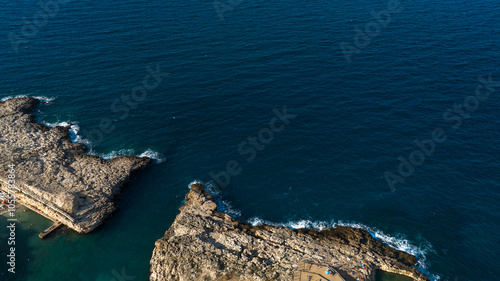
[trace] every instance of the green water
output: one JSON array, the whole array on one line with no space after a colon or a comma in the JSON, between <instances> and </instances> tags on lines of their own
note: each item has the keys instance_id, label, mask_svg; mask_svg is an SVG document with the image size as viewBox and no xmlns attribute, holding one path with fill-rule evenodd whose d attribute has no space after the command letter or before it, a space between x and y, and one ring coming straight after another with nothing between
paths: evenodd
<instances>
[{"instance_id":1,"label":"green water","mask_svg":"<svg viewBox=\"0 0 500 281\"><path fill-rule=\"evenodd\" d=\"M376 275L376 281L413 281L413 279L409 277L397 274L386 272L381 270L377 270Z\"/></svg>"},{"instance_id":2,"label":"green water","mask_svg":"<svg viewBox=\"0 0 500 281\"><path fill-rule=\"evenodd\" d=\"M22 207L15 210L15 217L8 217L17 219L15 233L15 245L9 245L7 240L10 230L6 227L13 222L8 222L7 220L8 213L3 214L0 220L0 229L2 230L0 233L0 249L2 256L8 254L11 247L15 247L15 256L16 260L15 273L11 273L7 271L10 267L5 263L1 263L1 280L20 280L26 273L27 266L35 265L37 260L34 258L34 254L41 240L37 235L52 224L52 221L44 218L38 214L28 209ZM50 243L50 239L46 242Z\"/></svg>"}]
</instances>

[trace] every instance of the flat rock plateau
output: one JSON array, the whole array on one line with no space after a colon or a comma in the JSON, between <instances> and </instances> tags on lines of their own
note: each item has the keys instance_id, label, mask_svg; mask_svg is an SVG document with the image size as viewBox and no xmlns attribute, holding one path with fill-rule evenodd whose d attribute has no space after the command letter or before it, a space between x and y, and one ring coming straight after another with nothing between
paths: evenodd
<instances>
[{"instance_id":1,"label":"flat rock plateau","mask_svg":"<svg viewBox=\"0 0 500 281\"><path fill-rule=\"evenodd\" d=\"M9 192L9 182L13 176L8 165L14 165L15 187L10 189L11 194L15 192L17 201L27 206L52 220L56 220L80 233L87 233L93 230L103 222L116 208L114 200L118 195L123 184L129 181L131 174L152 162L150 158L131 156L117 157L107 161L99 157L86 155L87 148L84 144L71 142L69 128L58 126L51 128L36 122L32 113L41 101L37 99L28 97L10 99L0 103L0 187L2 191Z\"/></svg>"},{"instance_id":2,"label":"flat rock plateau","mask_svg":"<svg viewBox=\"0 0 500 281\"><path fill-rule=\"evenodd\" d=\"M375 271L378 269L411 277L414 281L430 280L414 267L417 261L413 255L391 248L374 238L365 230L340 226L328 230L296 229L266 225L255 226L239 221L224 213L218 212L214 197L207 192L201 184L194 183L186 197L186 202L181 208L174 222L162 238L156 241L150 264L150 281L174 280L179 281L206 280L302 280L297 273L300 269L300 265L312 261L319 265L326 265L337 272L345 281L364 280L375 280Z\"/></svg>"}]
</instances>

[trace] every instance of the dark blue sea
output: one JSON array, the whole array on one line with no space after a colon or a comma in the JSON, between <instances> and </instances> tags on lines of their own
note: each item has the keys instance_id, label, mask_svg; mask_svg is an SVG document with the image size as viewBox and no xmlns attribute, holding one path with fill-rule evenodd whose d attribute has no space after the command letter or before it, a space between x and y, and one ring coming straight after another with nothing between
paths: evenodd
<instances>
[{"instance_id":1,"label":"dark blue sea","mask_svg":"<svg viewBox=\"0 0 500 281\"><path fill-rule=\"evenodd\" d=\"M6 219L1 219L1 280L38 281L117 281L124 272L129 280L147 280L154 242L171 226L191 182L202 181L226 203L226 212L254 224L269 223L291 227L330 227L341 224L365 228L382 241L418 256L418 267L434 280L500 280L500 215L500 2L491 0L440 0L270 1L254 0L164 1L2 0L0 11L0 98L31 95L49 101L35 111L39 121L50 126L72 124L73 139L88 144L90 153L108 158L120 155L150 155L157 162L138 175L122 192L118 210L97 231L84 236L68 231L40 241L37 234L51 223L32 213L19 211L21 222L16 233L16 274L7 271Z\"/></svg>"}]
</instances>

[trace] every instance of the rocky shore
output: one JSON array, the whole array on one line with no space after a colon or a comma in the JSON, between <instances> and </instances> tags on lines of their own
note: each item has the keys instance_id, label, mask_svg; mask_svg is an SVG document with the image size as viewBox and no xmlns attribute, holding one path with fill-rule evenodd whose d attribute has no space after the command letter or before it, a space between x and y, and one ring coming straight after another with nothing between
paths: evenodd
<instances>
[{"instance_id":1,"label":"rocky shore","mask_svg":"<svg viewBox=\"0 0 500 281\"><path fill-rule=\"evenodd\" d=\"M302 280L298 277L299 265L306 261L329 266L348 281L361 280L375 280L375 271L378 269L407 276L419 281L430 280L415 268L416 258L410 254L396 250L375 239L366 230L339 226L329 230L302 229L294 230L282 227L266 225L254 226L239 221L224 213L218 212L214 198L199 184L193 184L187 196L185 205L180 208L180 212L164 237L156 241L154 250L151 260L150 281L176 280L181 281L204 280Z\"/></svg>"},{"instance_id":2,"label":"rocky shore","mask_svg":"<svg viewBox=\"0 0 500 281\"><path fill-rule=\"evenodd\" d=\"M152 162L150 158L131 156L119 157L106 161L99 157L86 155L87 147L80 143L74 143L70 141L69 127L58 127L50 128L36 122L32 112L42 102L34 98L12 98L0 103L0 189L8 193L8 182L11 178L9 165L14 165L15 185L17 189L10 189L11 193L15 192L18 202L31 208L50 219L59 221L79 233L87 233L93 230L103 222L116 208L114 201L124 183L128 182L132 173Z\"/></svg>"}]
</instances>

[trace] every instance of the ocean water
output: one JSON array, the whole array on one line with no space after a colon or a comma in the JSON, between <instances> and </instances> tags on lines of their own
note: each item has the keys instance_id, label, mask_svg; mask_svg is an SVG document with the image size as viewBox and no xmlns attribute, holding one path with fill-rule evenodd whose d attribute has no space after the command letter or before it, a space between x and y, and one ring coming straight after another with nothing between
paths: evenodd
<instances>
[{"instance_id":1,"label":"ocean water","mask_svg":"<svg viewBox=\"0 0 500 281\"><path fill-rule=\"evenodd\" d=\"M191 182L197 181L216 186L228 212L252 224L269 223L291 227L330 227L340 224L366 228L376 237L419 258L418 267L434 280L495 280L500 274L496 261L500 258L499 158L500 154L500 83L500 2L491 0L465 1L408 0L404 1L185 1L67 1L0 1L0 98L16 96L38 96L50 102L37 109L38 120L49 125L72 124L73 140L88 143L90 153L108 158L126 154L155 156L157 162L140 174L123 190L118 209L100 229L84 237L68 231L41 241L36 235L50 223L32 213L19 211L26 218L16 231L16 274L7 273L5 236L0 237L0 280L40 281L51 280L100 281L148 279L149 263L155 240L161 237L173 221ZM156 79L147 80L149 90L131 99L131 91L142 85L145 75L156 72ZM289 114L285 124L269 123L285 111ZM399 181L391 188L385 177L387 170ZM416 167L400 164L411 156ZM5 235L7 221L1 218L0 227ZM481 80L491 81L490 93ZM39 22L35 29L31 23L34 16ZM380 24L373 19L380 14ZM258 144L249 144L256 137Z\"/></svg>"}]
</instances>

